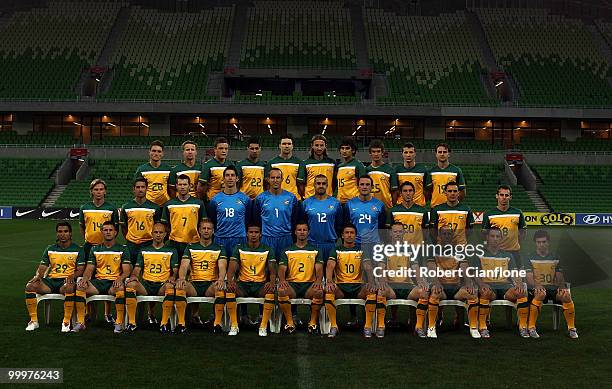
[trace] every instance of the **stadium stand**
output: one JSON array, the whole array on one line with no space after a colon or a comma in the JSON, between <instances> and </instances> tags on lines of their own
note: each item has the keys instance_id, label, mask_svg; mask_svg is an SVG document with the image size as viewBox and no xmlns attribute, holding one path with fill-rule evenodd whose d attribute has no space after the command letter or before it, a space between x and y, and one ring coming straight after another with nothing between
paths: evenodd
<instances>
[{"instance_id":1,"label":"stadium stand","mask_svg":"<svg viewBox=\"0 0 612 389\"><path fill-rule=\"evenodd\" d=\"M248 9L247 20L247 28L241 51L240 66L247 68L286 68L290 67L339 68L354 68L356 63L355 52L352 40L352 33L349 10L339 1L285 1L281 2L275 1L254 1L255 6Z\"/></svg>"},{"instance_id":2,"label":"stadium stand","mask_svg":"<svg viewBox=\"0 0 612 389\"><path fill-rule=\"evenodd\" d=\"M4 205L19 206L38 206L50 190L53 188L54 184L50 177L61 161L49 159L0 159L0 170L2 173L0 176L0 204Z\"/></svg>"},{"instance_id":3,"label":"stadium stand","mask_svg":"<svg viewBox=\"0 0 612 389\"><path fill-rule=\"evenodd\" d=\"M70 134L62 133L30 133L26 135L19 135L14 131L2 131L0 134L0 144L7 145L27 145L32 146L36 145L41 146L68 146L73 144L76 142Z\"/></svg>"},{"instance_id":4,"label":"stadium stand","mask_svg":"<svg viewBox=\"0 0 612 389\"><path fill-rule=\"evenodd\" d=\"M608 139L584 138L578 138L573 143L563 138L554 139L548 138L523 138L518 148L523 151L554 152L564 151L565 152L612 152L612 142Z\"/></svg>"},{"instance_id":5,"label":"stadium stand","mask_svg":"<svg viewBox=\"0 0 612 389\"><path fill-rule=\"evenodd\" d=\"M255 103L289 104L300 103L325 104L353 104L361 100L355 96L346 96L336 95L331 91L324 92L323 96L305 96L300 92L295 91L290 95L273 95L271 91L262 91L261 96L251 94L249 95L243 95L239 90L234 93L234 101L238 102Z\"/></svg>"},{"instance_id":6,"label":"stadium stand","mask_svg":"<svg viewBox=\"0 0 612 389\"><path fill-rule=\"evenodd\" d=\"M595 45L585 25L579 20L550 14L544 9L498 9L489 8L476 10L500 69L512 75L518 84L520 95L518 103L528 106L535 105L609 106L612 102L612 90L606 79L610 74L609 66Z\"/></svg>"},{"instance_id":7,"label":"stadium stand","mask_svg":"<svg viewBox=\"0 0 612 389\"><path fill-rule=\"evenodd\" d=\"M28 11L16 12L0 32L0 66L2 73L0 80L0 98L9 99L74 99L78 96L74 89L79 79L82 69L93 65L103 47L119 9L128 3L114 2L49 1L47 8L34 8Z\"/></svg>"},{"instance_id":8,"label":"stadium stand","mask_svg":"<svg viewBox=\"0 0 612 389\"><path fill-rule=\"evenodd\" d=\"M386 74L389 91L389 96L377 98L378 102L391 103L443 103L483 105L497 105L495 101L487 96L480 78L484 68L483 60L467 24L465 12L460 12L432 17L426 16L402 16L379 9L364 9L364 17L369 57L376 72Z\"/></svg>"},{"instance_id":9,"label":"stadium stand","mask_svg":"<svg viewBox=\"0 0 612 389\"><path fill-rule=\"evenodd\" d=\"M219 98L207 95L207 85L209 72L213 70L221 70L226 60L229 47L234 9L233 7L219 7L194 13L172 13L135 7L131 11L128 28L111 61L114 74L110 90L100 96L104 99L137 100L185 100L208 101Z\"/></svg>"},{"instance_id":10,"label":"stadium stand","mask_svg":"<svg viewBox=\"0 0 612 389\"><path fill-rule=\"evenodd\" d=\"M609 212L610 208L609 202L612 189L612 166L590 165L534 165L530 166L536 175L540 178L541 182L538 186L538 190L552 209L557 212Z\"/></svg>"}]
</instances>

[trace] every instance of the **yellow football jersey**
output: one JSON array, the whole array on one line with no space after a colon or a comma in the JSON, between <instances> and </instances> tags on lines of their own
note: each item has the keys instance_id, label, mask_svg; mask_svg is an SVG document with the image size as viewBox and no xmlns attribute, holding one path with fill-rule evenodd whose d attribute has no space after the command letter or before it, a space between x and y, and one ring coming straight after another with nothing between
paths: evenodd
<instances>
[{"instance_id":1,"label":"yellow football jersey","mask_svg":"<svg viewBox=\"0 0 612 389\"><path fill-rule=\"evenodd\" d=\"M197 190L197 186L201 171L196 169L190 169L186 170L180 170L176 171L176 176L187 175L190 179L190 187L189 194L194 197L198 197Z\"/></svg>"},{"instance_id":2,"label":"yellow football jersey","mask_svg":"<svg viewBox=\"0 0 612 389\"><path fill-rule=\"evenodd\" d=\"M154 222L154 216L157 210L150 208L131 208L123 210L127 218L127 229L126 240L136 244L140 244L152 240L152 233Z\"/></svg>"},{"instance_id":3,"label":"yellow football jersey","mask_svg":"<svg viewBox=\"0 0 612 389\"><path fill-rule=\"evenodd\" d=\"M224 187L223 178L223 173L227 166L214 166L210 168L210 176L208 180L208 184L207 197L209 201L218 193L222 191Z\"/></svg>"},{"instance_id":4,"label":"yellow football jersey","mask_svg":"<svg viewBox=\"0 0 612 389\"><path fill-rule=\"evenodd\" d=\"M297 186L297 178L299 167L298 163L281 162L279 163L272 163L270 166L273 168L279 168L282 172L283 181L281 187L283 189L292 193L299 199L301 198L298 191Z\"/></svg>"},{"instance_id":5,"label":"yellow football jersey","mask_svg":"<svg viewBox=\"0 0 612 389\"><path fill-rule=\"evenodd\" d=\"M55 251L49 250L47 252L49 263L47 277L50 278L65 278L73 275L76 268L76 264L79 253L78 251Z\"/></svg>"},{"instance_id":6,"label":"yellow football jersey","mask_svg":"<svg viewBox=\"0 0 612 389\"><path fill-rule=\"evenodd\" d=\"M267 267L267 260L269 252L268 250L262 251L252 251L245 249L239 249L239 264L240 266L238 279L243 282L265 282L267 277L266 273Z\"/></svg>"},{"instance_id":7,"label":"yellow football jersey","mask_svg":"<svg viewBox=\"0 0 612 389\"><path fill-rule=\"evenodd\" d=\"M167 191L168 185L168 179L170 174L170 170L153 170L151 171L142 171L141 173L143 177L147 180L147 189L146 198L160 206L161 206L170 199Z\"/></svg>"},{"instance_id":8,"label":"yellow football jersey","mask_svg":"<svg viewBox=\"0 0 612 389\"><path fill-rule=\"evenodd\" d=\"M263 192L264 175L264 171L265 167L261 166L249 165L251 166L241 166L241 182L242 182L240 190L252 199L253 199L258 195Z\"/></svg>"},{"instance_id":9,"label":"yellow football jersey","mask_svg":"<svg viewBox=\"0 0 612 389\"><path fill-rule=\"evenodd\" d=\"M217 281L219 277L218 261L221 259L226 259L226 257L221 255L221 250L194 249L190 247L189 252L189 256L185 256L182 258L188 258L190 261L191 281Z\"/></svg>"},{"instance_id":10,"label":"yellow football jersey","mask_svg":"<svg viewBox=\"0 0 612 389\"><path fill-rule=\"evenodd\" d=\"M333 192L334 163L331 162L331 160L327 161L314 162L313 160L306 160L310 162L305 164L305 173L306 177L305 184L305 193L304 198L312 197L315 193L314 180L317 175L326 175L328 182L327 195L331 196Z\"/></svg>"},{"instance_id":11,"label":"yellow football jersey","mask_svg":"<svg viewBox=\"0 0 612 389\"><path fill-rule=\"evenodd\" d=\"M440 204L446 203L447 200L446 195L444 190L447 183L453 181L457 182L458 173L452 172L431 172L432 190L432 195L430 203L430 207L433 208Z\"/></svg>"},{"instance_id":12,"label":"yellow football jersey","mask_svg":"<svg viewBox=\"0 0 612 389\"><path fill-rule=\"evenodd\" d=\"M285 264L287 267L287 272L286 281L291 282L315 282L315 266L319 254L318 250L300 249L293 245L292 248L284 252L280 264Z\"/></svg>"},{"instance_id":13,"label":"yellow football jersey","mask_svg":"<svg viewBox=\"0 0 612 389\"><path fill-rule=\"evenodd\" d=\"M391 256L387 257L387 263L386 268L389 270L408 270L411 266L412 262L409 257L401 255L403 256ZM405 275L396 275L392 277L388 276L387 278L389 282L396 283L406 283L413 284L412 278L408 277L407 271Z\"/></svg>"},{"instance_id":14,"label":"yellow football jersey","mask_svg":"<svg viewBox=\"0 0 612 389\"><path fill-rule=\"evenodd\" d=\"M200 240L198 229L198 223L205 216L203 202L191 197L183 202L177 199L172 199L164 208L164 213L162 217L162 222L169 222L171 229L169 239L177 242L186 243L194 243Z\"/></svg>"},{"instance_id":15,"label":"yellow football jersey","mask_svg":"<svg viewBox=\"0 0 612 389\"><path fill-rule=\"evenodd\" d=\"M459 269L463 261L458 259L454 257L440 256L435 256L433 260L435 263L437 268L446 271L453 271ZM452 272L447 275L438 278L439 282L444 285L457 285L460 281L459 272ZM448 298L452 298L452 296L447 296Z\"/></svg>"},{"instance_id":16,"label":"yellow football jersey","mask_svg":"<svg viewBox=\"0 0 612 389\"><path fill-rule=\"evenodd\" d=\"M397 210L395 207L391 209L392 221L402 223L404 227L404 239L408 244L419 245L423 244L424 239L422 226L423 224L423 219L427 217L425 212L416 212Z\"/></svg>"},{"instance_id":17,"label":"yellow football jersey","mask_svg":"<svg viewBox=\"0 0 612 389\"><path fill-rule=\"evenodd\" d=\"M338 168L337 173L337 199L343 204L349 200L359 195L358 187L357 182L358 179L357 174L357 166L351 165L353 166L343 166Z\"/></svg>"},{"instance_id":18,"label":"yellow football jersey","mask_svg":"<svg viewBox=\"0 0 612 389\"><path fill-rule=\"evenodd\" d=\"M95 258L95 278L105 280L116 280L122 272L122 258L123 252L113 251L106 251L102 248L95 251L92 248L92 253Z\"/></svg>"},{"instance_id":19,"label":"yellow football jersey","mask_svg":"<svg viewBox=\"0 0 612 389\"><path fill-rule=\"evenodd\" d=\"M497 276L492 274L492 271L498 268L503 271L509 270L510 257L501 257L483 256L479 257L481 266L481 269L487 271L487 276L481 278L486 283L508 283L509 281L507 277L503 277L500 272Z\"/></svg>"},{"instance_id":20,"label":"yellow football jersey","mask_svg":"<svg viewBox=\"0 0 612 389\"><path fill-rule=\"evenodd\" d=\"M363 279L361 270L362 256L362 251L354 250L344 250L340 251L336 251L336 263L334 271L335 278L335 282L340 284L347 283L363 283Z\"/></svg>"},{"instance_id":21,"label":"yellow football jersey","mask_svg":"<svg viewBox=\"0 0 612 389\"><path fill-rule=\"evenodd\" d=\"M414 203L420 206L424 207L426 203L425 199L424 190L424 185L425 173L409 172L397 172L398 185L399 188L405 182L410 182L415 186L415 192L413 198ZM399 195L396 203L399 204L403 201Z\"/></svg>"},{"instance_id":22,"label":"yellow football jersey","mask_svg":"<svg viewBox=\"0 0 612 389\"><path fill-rule=\"evenodd\" d=\"M492 227L496 227L500 229L502 233L502 240L499 247L503 250L516 251L520 249L519 236L520 213L513 214L507 213L508 214L490 215L486 216L488 219L488 226Z\"/></svg>"},{"instance_id":23,"label":"yellow football jersey","mask_svg":"<svg viewBox=\"0 0 612 389\"><path fill-rule=\"evenodd\" d=\"M555 278L558 267L559 261L557 260L531 260L531 264L533 273L534 280L543 286L549 286L555 284Z\"/></svg>"},{"instance_id":24,"label":"yellow football jersey","mask_svg":"<svg viewBox=\"0 0 612 389\"><path fill-rule=\"evenodd\" d=\"M453 235L452 244L457 245L463 245L467 244L467 229L469 224L468 215L469 212L465 210L458 210L443 210L437 211L438 219L438 232L442 229L448 226L452 229ZM441 243L440 237L438 237L438 243Z\"/></svg>"},{"instance_id":25,"label":"yellow football jersey","mask_svg":"<svg viewBox=\"0 0 612 389\"><path fill-rule=\"evenodd\" d=\"M171 266L171 262L173 251L148 251L145 250L141 251L142 257L142 276L144 280L152 282L167 282L171 274L172 269Z\"/></svg>"},{"instance_id":26,"label":"yellow football jersey","mask_svg":"<svg viewBox=\"0 0 612 389\"><path fill-rule=\"evenodd\" d=\"M85 227L85 241L93 245L102 244L104 240L102 233L102 226L104 222L113 220L113 211L105 209L84 209L81 211Z\"/></svg>"}]
</instances>

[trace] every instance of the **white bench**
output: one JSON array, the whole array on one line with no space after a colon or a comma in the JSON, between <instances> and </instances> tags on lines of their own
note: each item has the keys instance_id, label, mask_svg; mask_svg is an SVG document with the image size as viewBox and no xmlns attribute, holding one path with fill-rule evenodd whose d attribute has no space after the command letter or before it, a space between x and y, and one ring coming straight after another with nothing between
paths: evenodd
<instances>
[{"instance_id":1,"label":"white bench","mask_svg":"<svg viewBox=\"0 0 612 389\"><path fill-rule=\"evenodd\" d=\"M266 302L264 298L244 297L236 297L236 303L238 307L241 304L257 304L262 305ZM276 304L274 304L272 313L269 320L270 331L273 333L280 333L280 329L278 325L277 327L276 317L278 309ZM226 326L228 329L230 325L229 320L229 315L226 315ZM239 310L237 307L237 313Z\"/></svg>"},{"instance_id":2,"label":"white bench","mask_svg":"<svg viewBox=\"0 0 612 389\"><path fill-rule=\"evenodd\" d=\"M47 325L50 323L51 311L51 301L65 301L65 294L36 294L37 305L37 309L39 303L43 302L43 314L45 324ZM71 324L74 325L76 310L73 310L73 314L71 320Z\"/></svg>"}]
</instances>

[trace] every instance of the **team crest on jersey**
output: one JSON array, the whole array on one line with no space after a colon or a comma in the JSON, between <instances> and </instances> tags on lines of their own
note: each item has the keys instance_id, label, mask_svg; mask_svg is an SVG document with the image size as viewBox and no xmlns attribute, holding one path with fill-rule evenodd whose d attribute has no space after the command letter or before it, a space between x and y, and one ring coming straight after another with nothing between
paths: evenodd
<instances>
[{"instance_id":1,"label":"team crest on jersey","mask_svg":"<svg viewBox=\"0 0 612 389\"><path fill-rule=\"evenodd\" d=\"M115 262L119 262L120 261L120 257L119 255L115 255L113 258L114 263Z\"/></svg>"},{"instance_id":2,"label":"team crest on jersey","mask_svg":"<svg viewBox=\"0 0 612 389\"><path fill-rule=\"evenodd\" d=\"M378 211L378 208L376 206L372 206L371 210L372 209L374 211Z\"/></svg>"},{"instance_id":3,"label":"team crest on jersey","mask_svg":"<svg viewBox=\"0 0 612 389\"><path fill-rule=\"evenodd\" d=\"M103 214L103 218L106 220L109 220L111 217L111 215L109 214Z\"/></svg>"},{"instance_id":4,"label":"team crest on jersey","mask_svg":"<svg viewBox=\"0 0 612 389\"><path fill-rule=\"evenodd\" d=\"M464 216L463 215L459 215L458 218L460 220L464 219Z\"/></svg>"},{"instance_id":5,"label":"team crest on jersey","mask_svg":"<svg viewBox=\"0 0 612 389\"><path fill-rule=\"evenodd\" d=\"M74 256L70 255L66 258L70 261L74 260Z\"/></svg>"},{"instance_id":6,"label":"team crest on jersey","mask_svg":"<svg viewBox=\"0 0 612 389\"><path fill-rule=\"evenodd\" d=\"M162 258L164 262L165 261L169 260L170 257L166 255L165 254Z\"/></svg>"},{"instance_id":7,"label":"team crest on jersey","mask_svg":"<svg viewBox=\"0 0 612 389\"><path fill-rule=\"evenodd\" d=\"M334 205L330 205L328 208L330 209L328 210L333 210L334 209Z\"/></svg>"},{"instance_id":8,"label":"team crest on jersey","mask_svg":"<svg viewBox=\"0 0 612 389\"><path fill-rule=\"evenodd\" d=\"M285 205L289 205L289 200L285 200L284 203Z\"/></svg>"},{"instance_id":9,"label":"team crest on jersey","mask_svg":"<svg viewBox=\"0 0 612 389\"><path fill-rule=\"evenodd\" d=\"M191 213L195 214L197 211L195 208L191 208Z\"/></svg>"},{"instance_id":10,"label":"team crest on jersey","mask_svg":"<svg viewBox=\"0 0 612 389\"><path fill-rule=\"evenodd\" d=\"M149 221L149 222L153 220L153 215L151 214L147 214L146 217L147 221Z\"/></svg>"},{"instance_id":11,"label":"team crest on jersey","mask_svg":"<svg viewBox=\"0 0 612 389\"><path fill-rule=\"evenodd\" d=\"M242 200L238 199L236 202L236 204L240 205L244 205L243 204Z\"/></svg>"}]
</instances>

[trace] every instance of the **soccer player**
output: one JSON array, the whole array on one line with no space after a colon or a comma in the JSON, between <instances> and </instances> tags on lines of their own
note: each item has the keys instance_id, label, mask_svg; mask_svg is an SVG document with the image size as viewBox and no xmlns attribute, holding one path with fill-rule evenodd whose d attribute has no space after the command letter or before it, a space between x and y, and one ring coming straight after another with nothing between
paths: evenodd
<instances>
[{"instance_id":1,"label":"soccer player","mask_svg":"<svg viewBox=\"0 0 612 389\"><path fill-rule=\"evenodd\" d=\"M252 214L252 201L245 193L238 191L237 184L238 177L236 168L232 166L225 168L223 175L224 179L224 186L223 190L213 197L208 206L208 215L216 229L214 241L224 247L226 253L231 253L236 245L242 243L246 243L246 226L250 221Z\"/></svg>"},{"instance_id":2,"label":"soccer player","mask_svg":"<svg viewBox=\"0 0 612 389\"><path fill-rule=\"evenodd\" d=\"M405 182L411 182L414 187L414 203L424 208L426 204L425 182L426 184L429 174L428 169L425 164L416 162L416 147L411 143L409 142L404 144L402 151L403 164L396 167L396 172L399 188ZM401 203L401 192L397 200L397 204Z\"/></svg>"},{"instance_id":3,"label":"soccer player","mask_svg":"<svg viewBox=\"0 0 612 389\"><path fill-rule=\"evenodd\" d=\"M459 200L461 201L465 198L466 192L466 185L464 176L462 170L449 162L450 152L450 147L444 143L439 143L435 149L435 156L438 163L430 169L429 173L426 177L426 184L427 190L431 199L430 204L431 209L446 202L444 190L447 183L453 182L457 183L460 191Z\"/></svg>"},{"instance_id":4,"label":"soccer player","mask_svg":"<svg viewBox=\"0 0 612 389\"><path fill-rule=\"evenodd\" d=\"M261 242L261 229L258 225L250 224L247 228L247 243L236 246L231 256L228 268L226 298L226 307L230 317L230 331L228 335L233 336L237 335L239 331L238 324L236 302L236 297L264 297L265 301L263 309L263 314L258 332L259 336L267 336L267 326L271 316L275 302L274 294L277 275L276 268L276 261L273 250ZM238 277L238 282L236 282L236 272L239 268Z\"/></svg>"},{"instance_id":5,"label":"soccer player","mask_svg":"<svg viewBox=\"0 0 612 389\"><path fill-rule=\"evenodd\" d=\"M491 227L499 228L502 232L503 238L499 248L512 253L517 264L517 267L521 268L520 249L520 241L524 238L527 227L524 216L521 210L511 206L510 203L512 199L512 192L510 187L506 185L500 185L497 189L496 197L497 203L496 207L486 212L483 216L483 238Z\"/></svg>"},{"instance_id":6,"label":"soccer player","mask_svg":"<svg viewBox=\"0 0 612 389\"><path fill-rule=\"evenodd\" d=\"M199 231L200 237L199 242L188 245L182 258L176 285L176 299L178 322L175 332L184 333L186 329L185 324L186 296L193 297L215 297L214 308L214 324L213 329L214 333L222 333L221 323L225 302L225 282L227 266L227 257L224 247L213 242L214 225L210 220L202 220L199 225ZM190 275L190 282L186 281L188 271Z\"/></svg>"},{"instance_id":7,"label":"soccer player","mask_svg":"<svg viewBox=\"0 0 612 389\"><path fill-rule=\"evenodd\" d=\"M358 249L356 242L357 234L357 229L354 225L348 224L344 227L342 234L343 243L331 251L326 267L326 278L325 301L326 312L331 323L330 331L327 337L335 337L339 331L336 319L336 313L335 300L341 298L353 298L366 299L366 318L363 331L364 337L370 338L372 334L372 327L377 298L376 297L377 289L372 271L372 264L370 259L362 256L362 251ZM367 284L363 284L365 276L367 276ZM351 321L356 321L353 317Z\"/></svg>"},{"instance_id":8,"label":"soccer player","mask_svg":"<svg viewBox=\"0 0 612 389\"><path fill-rule=\"evenodd\" d=\"M385 205L387 209L392 207L396 199L398 186L396 173L393 167L383 161L384 151L384 145L382 141L378 140L374 140L370 143L369 152L371 159L371 163L366 169L367 174L373 179L372 188L372 194Z\"/></svg>"},{"instance_id":9,"label":"soccer player","mask_svg":"<svg viewBox=\"0 0 612 389\"><path fill-rule=\"evenodd\" d=\"M249 198L254 199L264 191L264 182L265 174L264 172L266 164L260 160L261 149L259 139L256 137L251 137L247 142L248 157L245 159L238 162L236 166L238 173L240 187L240 191L246 194Z\"/></svg>"},{"instance_id":10,"label":"soccer player","mask_svg":"<svg viewBox=\"0 0 612 389\"><path fill-rule=\"evenodd\" d=\"M202 172L199 181L201 185L201 190L204 195L205 193L206 201L209 201L218 193L223 189L223 173L226 167L234 165L227 157L229 152L229 143L227 139L223 137L218 137L214 143L214 157L205 162L202 166Z\"/></svg>"},{"instance_id":11,"label":"soccer player","mask_svg":"<svg viewBox=\"0 0 612 389\"><path fill-rule=\"evenodd\" d=\"M136 262L140 249L150 245L153 238L152 233L154 223L160 220L161 214L161 208L156 204L146 199L147 183L146 179L141 177L134 180L133 189L134 199L127 202L122 206L120 216L120 224L126 240L126 245L129 249L132 266Z\"/></svg>"},{"instance_id":12,"label":"soccer player","mask_svg":"<svg viewBox=\"0 0 612 389\"><path fill-rule=\"evenodd\" d=\"M440 300L452 299L467 302L468 306L468 318L470 330L470 335L474 338L480 338L481 334L478 329L479 302L477 291L473 279L467 277L466 271L468 266L467 258L460 254L455 250L448 250L457 246L452 244L453 236L453 229L449 226L443 226L439 232L439 252L427 259L427 266L429 270L438 270L450 273L443 276L433 278L428 305L428 322L427 337L432 338L437 338L436 327Z\"/></svg>"},{"instance_id":13,"label":"soccer player","mask_svg":"<svg viewBox=\"0 0 612 389\"><path fill-rule=\"evenodd\" d=\"M349 200L359 195L358 186L358 178L366 174L366 169L362 162L356 159L355 155L357 151L357 147L354 140L351 138L345 137L342 141L339 147L339 151L342 159L341 163L337 165L335 174L337 182L334 195L343 205Z\"/></svg>"},{"instance_id":14,"label":"soccer player","mask_svg":"<svg viewBox=\"0 0 612 389\"><path fill-rule=\"evenodd\" d=\"M470 207L464 204L459 202L459 185L455 182L450 181L444 186L444 192L447 199L445 203L439 205L432 209L431 214L431 232L435 241L438 235L439 231L447 226L453 231L453 236L452 245L463 245L467 244L468 235L474 223L474 217Z\"/></svg>"},{"instance_id":15,"label":"soccer player","mask_svg":"<svg viewBox=\"0 0 612 389\"><path fill-rule=\"evenodd\" d=\"M373 196L372 189L374 183L373 178L369 175L359 177L358 185L359 191L359 196L348 201L344 206L345 207L343 215L345 220L345 224L351 224L355 226L357 231L356 243L359 248L364 245L369 246L380 243L380 236L377 230L385 227L386 215L385 205L378 199Z\"/></svg>"},{"instance_id":16,"label":"soccer player","mask_svg":"<svg viewBox=\"0 0 612 389\"><path fill-rule=\"evenodd\" d=\"M272 168L280 169L284 178L281 185L281 188L293 194L297 198L301 200L297 184L298 172L301 160L293 155L293 147L294 149L293 138L291 135L286 135L281 137L279 145L280 155L272 159L267 163L264 176L269 177L269 173Z\"/></svg>"},{"instance_id":17,"label":"soccer player","mask_svg":"<svg viewBox=\"0 0 612 389\"><path fill-rule=\"evenodd\" d=\"M185 249L189 243L195 243L199 241L198 222L206 217L205 207L202 201L189 195L190 181L189 176L182 175L177 178L176 189L177 187L177 197L170 200L164 205L161 220L164 223L169 224L170 228L169 241L168 245L176 249L178 254L181 259Z\"/></svg>"},{"instance_id":18,"label":"soccer player","mask_svg":"<svg viewBox=\"0 0 612 389\"><path fill-rule=\"evenodd\" d=\"M323 175L327 178L329 183L333 183L334 179L335 161L328 157L326 148L327 142L326 138L322 135L314 135L311 140L311 148L309 158L301 162L298 173L298 179L299 191L304 199L315 195L315 177L319 175ZM327 195L331 196L333 192L332 185L328 185L327 190Z\"/></svg>"},{"instance_id":19,"label":"soccer player","mask_svg":"<svg viewBox=\"0 0 612 389\"><path fill-rule=\"evenodd\" d=\"M488 330L486 321L490 310L490 301L498 299L504 299L517 303L517 312L519 319L519 335L524 338L529 338L528 323L529 305L526 287L521 278L522 277L506 277L499 271L518 270L512 254L501 249L502 233L499 228L493 227L488 230L484 253L481 256L477 255L474 261L474 266L480 269L488 272L485 276L477 278L480 299L479 300L479 330L482 338L489 338L490 334ZM499 274L489 274L494 271L501 273Z\"/></svg>"},{"instance_id":20,"label":"soccer player","mask_svg":"<svg viewBox=\"0 0 612 389\"><path fill-rule=\"evenodd\" d=\"M579 338L577 332L575 325L575 311L574 304L569 290L566 285L559 257L550 251L550 237L547 231L541 230L537 230L534 235L536 251L527 257L526 266L527 273L526 278L532 297L529 312L528 326L530 338L539 338L536 328L537 319L539 315L543 302L547 300L558 301L563 305L563 310L568 329L568 336L573 339Z\"/></svg>"},{"instance_id":21,"label":"soccer player","mask_svg":"<svg viewBox=\"0 0 612 389\"><path fill-rule=\"evenodd\" d=\"M341 231L343 219L342 213L343 211L342 206L337 199L328 195L327 190L329 186L328 178L323 175L318 175L314 180L315 194L302 202L302 212L307 221L309 229L308 242L316 247L321 251L323 260L326 261L331 251L336 245L336 241L338 236L337 231Z\"/></svg>"},{"instance_id":22,"label":"soccer player","mask_svg":"<svg viewBox=\"0 0 612 389\"><path fill-rule=\"evenodd\" d=\"M199 178L201 173L202 166L197 160L197 145L193 140L188 140L182 143L183 157L183 161L171 169L170 175L168 181L168 191L170 198L176 197L176 178L181 175L186 175L190 177L190 187L189 194L193 197L199 198L201 197L198 193Z\"/></svg>"},{"instance_id":23,"label":"soccer player","mask_svg":"<svg viewBox=\"0 0 612 389\"><path fill-rule=\"evenodd\" d=\"M268 190L257 196L253 208L253 219L255 223L262 226L262 242L274 250L275 258L280 257L282 250L293 243L292 234L292 228L299 219L300 210L298 201L293 193L283 190L281 184L283 181L283 172L278 168L271 168L268 174L268 179L270 186Z\"/></svg>"},{"instance_id":24,"label":"soccer player","mask_svg":"<svg viewBox=\"0 0 612 389\"><path fill-rule=\"evenodd\" d=\"M107 185L102 179L94 179L90 184L89 188L92 201L81 206L79 219L80 229L85 241L83 247L85 259L89 258L89 254L92 247L104 243L104 238L102 232L102 226L104 222L109 221L116 225L119 221L119 217L117 209L114 205L106 202L105 198L107 190ZM114 319L111 313L111 306L110 302L104 302L105 316L106 323L114 324Z\"/></svg>"},{"instance_id":25,"label":"soccer player","mask_svg":"<svg viewBox=\"0 0 612 389\"><path fill-rule=\"evenodd\" d=\"M385 325L386 303L387 299L405 299L417 301L415 330L415 334L421 338L426 338L426 333L423 327L428 304L429 294L429 288L426 281L420 277L418 256L415 254L411 256L385 256L385 261L379 262L375 262L373 266L378 266L383 270L395 271L395 276L377 277L379 287L377 295L377 323L376 336L381 338L384 337ZM391 225L390 233L392 243L404 243L404 226L401 222L396 222ZM397 306L391 306L392 317L392 321L397 322ZM407 273L410 268L416 276L411 278Z\"/></svg>"},{"instance_id":26,"label":"soccer player","mask_svg":"<svg viewBox=\"0 0 612 389\"><path fill-rule=\"evenodd\" d=\"M129 251L126 246L117 243L116 238L118 233L116 225L112 221L107 221L102 224L103 243L95 246L91 249L85 270L82 277L77 286L75 306L77 310L77 323L72 331L77 332L85 328L83 320L85 307L85 297L93 295L106 294L115 296L116 318L113 332L118 333L123 331L122 327L125 314L125 291L124 284L126 279L130 276L131 270Z\"/></svg>"},{"instance_id":27,"label":"soccer player","mask_svg":"<svg viewBox=\"0 0 612 389\"><path fill-rule=\"evenodd\" d=\"M167 234L167 226L160 222L155 222L152 233L153 239L151 243L140 250L135 264L131 274L127 281L125 295L128 314L128 325L125 330L132 331L136 330L136 323L137 295L148 296L165 296L162 306L162 316L160 328L160 332L169 333L168 323L174 304L175 281L178 271L178 256L175 249L167 246L164 242ZM149 324L157 323L153 312L149 310ZM142 281L138 280L142 273ZM154 320L151 320L152 315Z\"/></svg>"},{"instance_id":28,"label":"soccer player","mask_svg":"<svg viewBox=\"0 0 612 389\"><path fill-rule=\"evenodd\" d=\"M144 177L148 181L146 198L161 207L171 198L168 192L168 182L171 170L170 166L162 161L164 154L164 146L163 142L157 140L152 142L149 151L149 161L137 168L134 178Z\"/></svg>"},{"instance_id":29,"label":"soccer player","mask_svg":"<svg viewBox=\"0 0 612 389\"><path fill-rule=\"evenodd\" d=\"M323 289L322 285L323 273L323 261L320 250L308 242L309 230L307 223L298 223L295 229L296 243L286 248L281 255L279 262L278 273L279 282L278 291L279 306L286 320L285 331L290 334L294 332L296 328L292 315L290 299L299 298L311 299L311 314L308 326L308 334L315 334L319 333L318 324L318 316L323 303Z\"/></svg>"},{"instance_id":30,"label":"soccer player","mask_svg":"<svg viewBox=\"0 0 612 389\"><path fill-rule=\"evenodd\" d=\"M414 202L415 194L415 187L413 183L409 181L405 181L400 186L400 198L401 202L389 210L389 216L387 219L390 225L398 223L403 224L404 232L403 240L413 245L422 245L426 238L426 234L429 223L429 212L424 208Z\"/></svg>"},{"instance_id":31,"label":"soccer player","mask_svg":"<svg viewBox=\"0 0 612 389\"><path fill-rule=\"evenodd\" d=\"M39 328L37 312L37 303L36 294L60 293L65 295L64 306L64 316L60 332L70 332L70 324L75 302L76 279L82 275L85 267L85 261L82 249L72 241L72 225L67 222L58 222L56 226L56 243L47 247L44 252L40 263L33 278L28 281L25 288L25 300L30 319L25 331L32 331Z\"/></svg>"}]
</instances>

